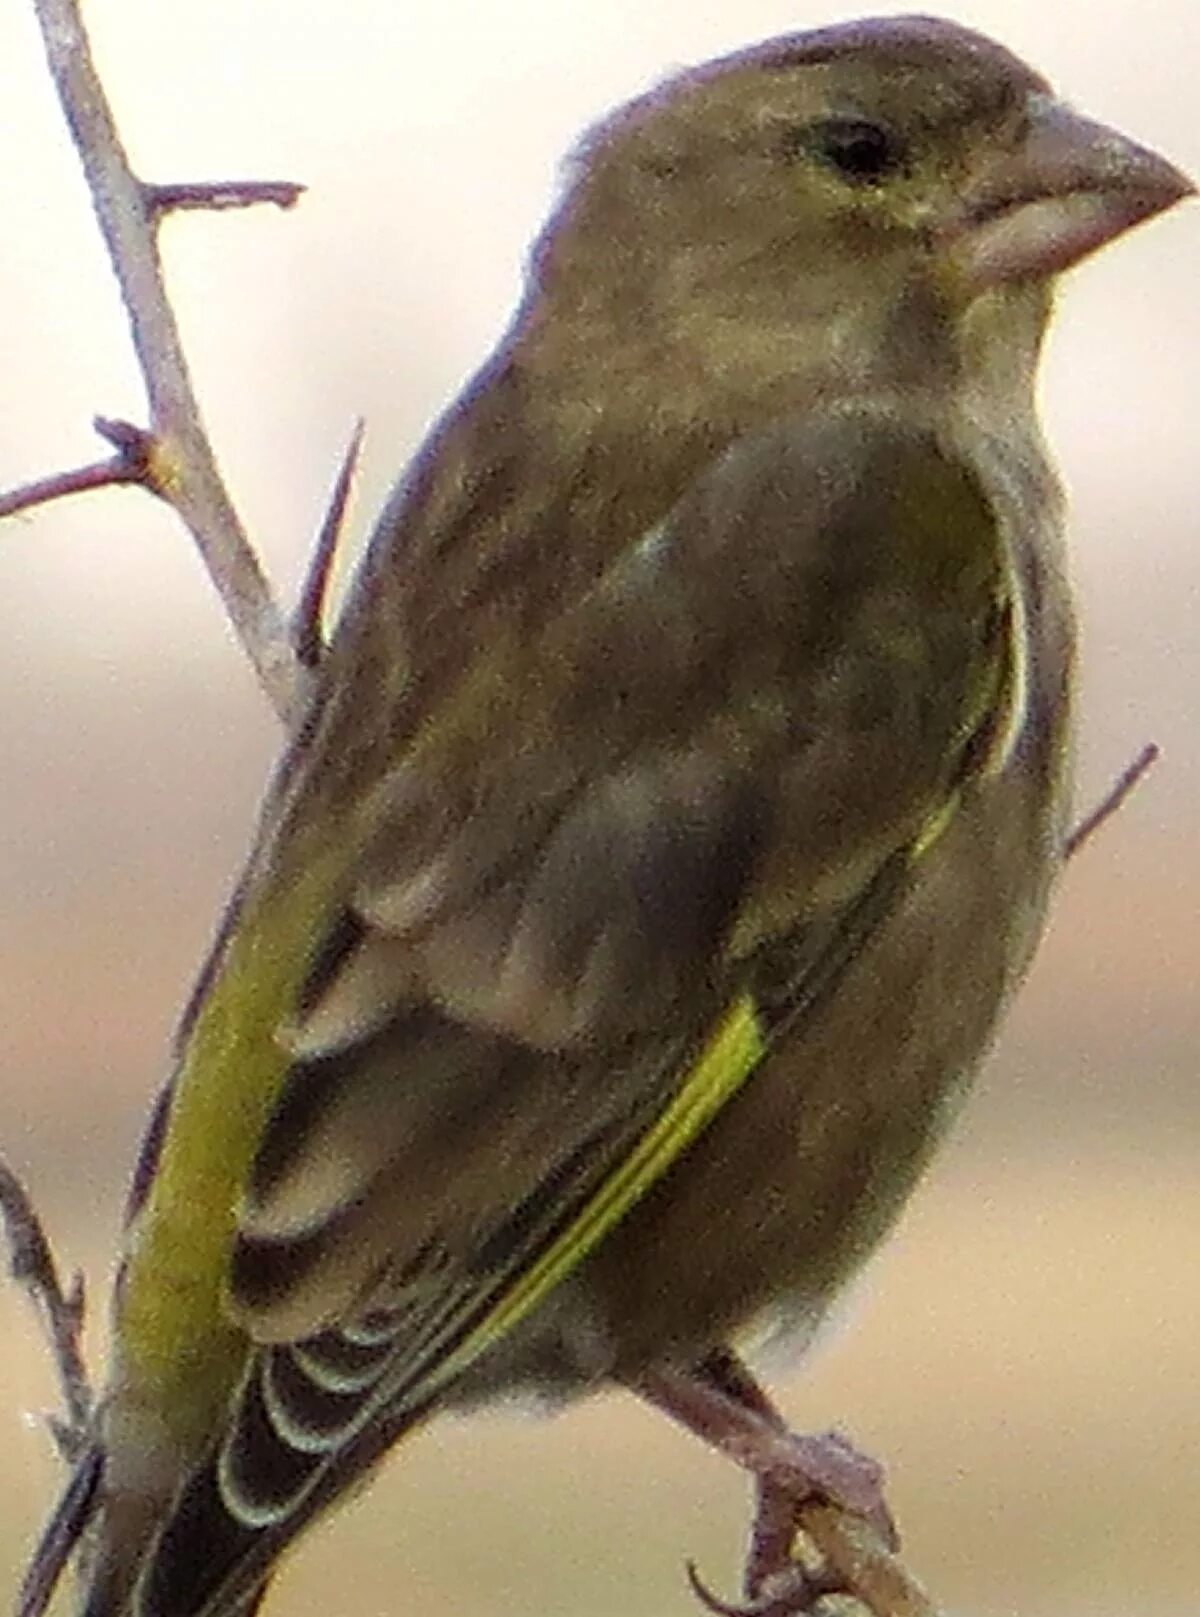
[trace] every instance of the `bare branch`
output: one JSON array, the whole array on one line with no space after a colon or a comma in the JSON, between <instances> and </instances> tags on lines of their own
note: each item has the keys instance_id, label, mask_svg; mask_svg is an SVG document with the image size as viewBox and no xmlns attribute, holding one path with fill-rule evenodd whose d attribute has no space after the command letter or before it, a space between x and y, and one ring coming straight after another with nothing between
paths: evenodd
<instances>
[{"instance_id":1,"label":"bare branch","mask_svg":"<svg viewBox=\"0 0 1200 1617\"><path fill-rule=\"evenodd\" d=\"M98 1447L92 1446L79 1458L45 1526L37 1547L26 1567L14 1608L14 1617L43 1617L69 1558L78 1544L96 1503L102 1468L102 1456Z\"/></svg>"},{"instance_id":2,"label":"bare branch","mask_svg":"<svg viewBox=\"0 0 1200 1617\"><path fill-rule=\"evenodd\" d=\"M0 1159L0 1213L6 1229L10 1248L10 1271L14 1280L30 1299L38 1315L59 1382L66 1416L50 1418L50 1427L59 1451L69 1462L77 1461L85 1451L94 1401L80 1343L85 1309L83 1277L76 1271L63 1288L49 1241L24 1185L10 1167Z\"/></svg>"},{"instance_id":3,"label":"bare branch","mask_svg":"<svg viewBox=\"0 0 1200 1617\"><path fill-rule=\"evenodd\" d=\"M80 158L130 322L134 345L147 389L154 446L152 453L154 485L172 504L191 531L234 628L272 704L286 724L293 720L302 706L308 682L256 556L221 479L203 425L173 312L166 297L155 227L163 212L163 190L144 186L131 169L92 60L76 0L34 0L48 62ZM180 206L184 188L167 188ZM207 187L208 206L221 188Z\"/></svg>"},{"instance_id":4,"label":"bare branch","mask_svg":"<svg viewBox=\"0 0 1200 1617\"><path fill-rule=\"evenodd\" d=\"M168 212L189 210L220 211L268 204L287 210L295 205L306 189L302 184L286 181L219 181L215 182L164 183L140 182L145 204L151 215L159 216Z\"/></svg>"},{"instance_id":5,"label":"bare branch","mask_svg":"<svg viewBox=\"0 0 1200 1617\"><path fill-rule=\"evenodd\" d=\"M1160 749L1156 743L1149 741L1125 768L1096 807L1077 824L1067 837L1064 846L1064 859L1068 860L1077 854L1082 847L1122 806L1160 756Z\"/></svg>"},{"instance_id":6,"label":"bare branch","mask_svg":"<svg viewBox=\"0 0 1200 1617\"><path fill-rule=\"evenodd\" d=\"M323 619L332 567L342 533L346 509L361 450L365 428L361 418L356 424L342 461L309 565L292 624L292 639L298 658L306 668L316 668L324 651Z\"/></svg>"},{"instance_id":7,"label":"bare branch","mask_svg":"<svg viewBox=\"0 0 1200 1617\"><path fill-rule=\"evenodd\" d=\"M32 481L0 494L0 518L11 516L62 497L105 487L138 484L145 479L118 456L109 459Z\"/></svg>"},{"instance_id":8,"label":"bare branch","mask_svg":"<svg viewBox=\"0 0 1200 1617\"><path fill-rule=\"evenodd\" d=\"M823 1502L814 1504L802 1513L801 1530L810 1539L828 1566L827 1578L830 1588L852 1592L876 1617L936 1617L938 1608L894 1552L886 1548L875 1529L865 1520Z\"/></svg>"},{"instance_id":9,"label":"bare branch","mask_svg":"<svg viewBox=\"0 0 1200 1617\"><path fill-rule=\"evenodd\" d=\"M0 518L16 514L65 496L111 486L139 485L155 493L162 493L155 481L154 440L150 434L128 422L98 416L93 423L96 431L116 447L117 453L108 459L44 477L0 494Z\"/></svg>"}]
</instances>

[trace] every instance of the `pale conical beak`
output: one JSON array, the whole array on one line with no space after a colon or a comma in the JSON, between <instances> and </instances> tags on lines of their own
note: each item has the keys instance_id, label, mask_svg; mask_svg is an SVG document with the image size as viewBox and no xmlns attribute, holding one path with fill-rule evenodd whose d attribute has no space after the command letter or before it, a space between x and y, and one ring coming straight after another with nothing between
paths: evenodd
<instances>
[{"instance_id":1,"label":"pale conical beak","mask_svg":"<svg viewBox=\"0 0 1200 1617\"><path fill-rule=\"evenodd\" d=\"M1029 119L1022 142L982 169L964 195L964 214L950 232L949 258L969 292L1058 274L1135 225L1172 207L1197 189L1172 163L1108 127L1083 117L1046 94L1032 96Z\"/></svg>"}]
</instances>

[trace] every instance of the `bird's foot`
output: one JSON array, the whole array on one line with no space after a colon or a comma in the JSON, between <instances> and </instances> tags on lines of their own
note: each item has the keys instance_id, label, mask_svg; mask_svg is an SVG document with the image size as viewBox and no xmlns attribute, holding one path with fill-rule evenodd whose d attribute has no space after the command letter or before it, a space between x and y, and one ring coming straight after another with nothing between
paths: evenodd
<instances>
[{"instance_id":1,"label":"bird's foot","mask_svg":"<svg viewBox=\"0 0 1200 1617\"><path fill-rule=\"evenodd\" d=\"M750 1373L730 1350L719 1350L688 1370L658 1369L639 1384L641 1394L754 1477L756 1489L755 1516L743 1576L745 1605L725 1604L704 1585L693 1567L688 1569L694 1592L716 1617L797 1617L823 1595L848 1592L803 1524L805 1512L825 1504L865 1519L887 1552L895 1549L899 1539L884 1497L882 1467L838 1433L805 1434L792 1431Z\"/></svg>"},{"instance_id":2,"label":"bird's foot","mask_svg":"<svg viewBox=\"0 0 1200 1617\"><path fill-rule=\"evenodd\" d=\"M743 1575L744 1601L727 1603L713 1593L690 1563L687 1570L691 1587L701 1603L718 1617L802 1617L823 1595L850 1595L840 1575L831 1568L815 1542L803 1529L802 1511L819 1497L868 1520L890 1550L897 1545L896 1529L883 1495L883 1468L837 1433L805 1434L776 1430L770 1435L769 1456L757 1482L755 1516Z\"/></svg>"},{"instance_id":3,"label":"bird's foot","mask_svg":"<svg viewBox=\"0 0 1200 1617\"><path fill-rule=\"evenodd\" d=\"M836 1429L814 1435L786 1430L770 1432L762 1469L758 1473L758 1500L755 1523L755 1542L761 1533L767 1541L777 1535L789 1511L793 1520L801 1505L817 1494L831 1503L868 1520L889 1550L898 1547L898 1534L884 1494L885 1471L880 1463L857 1448Z\"/></svg>"}]
</instances>

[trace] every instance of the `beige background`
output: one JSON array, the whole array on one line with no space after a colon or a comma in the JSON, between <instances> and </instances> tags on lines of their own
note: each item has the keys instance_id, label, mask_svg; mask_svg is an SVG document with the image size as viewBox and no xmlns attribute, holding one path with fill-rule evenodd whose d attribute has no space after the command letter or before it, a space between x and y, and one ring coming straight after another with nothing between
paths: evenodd
<instances>
[{"instance_id":1,"label":"beige background","mask_svg":"<svg viewBox=\"0 0 1200 1617\"><path fill-rule=\"evenodd\" d=\"M1200 876L1195 824L1199 793L1196 509L1200 503L1200 208L1155 224L1073 277L1046 368L1046 415L1072 487L1085 635L1084 801L1151 735L1167 753L1152 782L1071 873L1037 972L959 1135L858 1297L846 1328L786 1396L799 1422L844 1424L888 1461L912 1559L955 1612L1181 1615L1198 1610L1200 1100L1197 1073ZM168 233L173 286L211 424L236 496L282 587L292 585L352 417L370 423L358 531L433 413L485 350L515 292L522 248L547 201L555 158L583 122L669 65L844 12L774 0L170 0L98 0L89 9L103 65L134 155L151 178L287 175L313 187L297 214L175 220ZM173 1018L240 852L276 736L183 536L145 495L112 492L11 523L0 534L0 1145L37 1187L65 1244L103 1287L122 1179ZM740 1484L687 1440L615 1397L550 1423L499 1416L436 1428L298 1559L274 1608L296 1613L681 1614L691 1610L679 1567L686 1553L728 1589L745 1508ZM46 80L27 4L0 5L0 485L92 456L91 413L138 415L141 401L120 314ZM1045 69L1074 99L1200 171L1200 18L1192 0L984 0L947 9L998 34ZM13 1575L53 1482L44 1440L29 1415L50 1397L23 1306L0 1293L0 1559Z\"/></svg>"}]
</instances>

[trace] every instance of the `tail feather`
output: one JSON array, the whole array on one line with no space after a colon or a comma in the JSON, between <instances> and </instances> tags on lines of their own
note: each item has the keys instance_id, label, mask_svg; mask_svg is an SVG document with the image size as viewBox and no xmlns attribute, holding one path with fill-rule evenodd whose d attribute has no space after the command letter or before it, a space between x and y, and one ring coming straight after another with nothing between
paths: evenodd
<instances>
[{"instance_id":1,"label":"tail feather","mask_svg":"<svg viewBox=\"0 0 1200 1617\"><path fill-rule=\"evenodd\" d=\"M232 1490L222 1472L230 1447L216 1444L185 1482L156 1538L138 1555L129 1555L127 1535L114 1531L121 1503L105 1496L103 1450L94 1445L76 1465L29 1564L14 1607L14 1617L43 1617L73 1555L78 1557L82 1597L79 1617L254 1617L282 1554L316 1516L324 1513L407 1432L427 1418L431 1404L383 1416L346 1443L336 1457L294 1449L276 1429L263 1403L260 1377L248 1378L239 1406L239 1422L258 1423L254 1471Z\"/></svg>"},{"instance_id":2,"label":"tail feather","mask_svg":"<svg viewBox=\"0 0 1200 1617\"><path fill-rule=\"evenodd\" d=\"M191 1477L156 1543L138 1585L135 1617L185 1617L204 1611L241 1614L246 1602L256 1604L266 1586L266 1567L248 1571L260 1561L255 1552L264 1537L263 1530L233 1518L227 1506L213 1463L207 1463ZM84 1617L102 1617L101 1611L88 1611Z\"/></svg>"},{"instance_id":3,"label":"tail feather","mask_svg":"<svg viewBox=\"0 0 1200 1617\"><path fill-rule=\"evenodd\" d=\"M404 1434L418 1425L429 1412L428 1407L377 1421L352 1441L331 1467L324 1456L316 1459L317 1480L286 1514L258 1526L235 1515L230 1508L215 1455L192 1475L156 1543L140 1579L132 1617L250 1617L260 1601L281 1554L313 1519L331 1507L353 1482L365 1475ZM100 1608L86 1611L85 1617L116 1617L116 1613Z\"/></svg>"}]
</instances>

